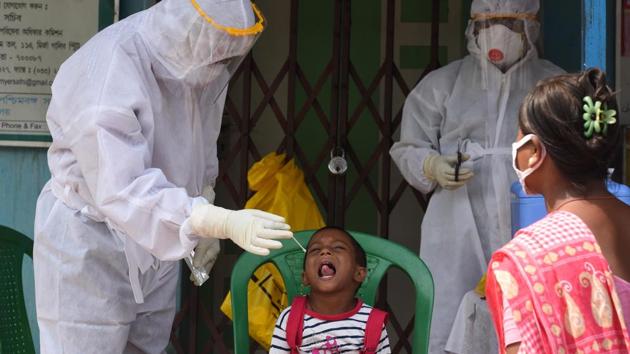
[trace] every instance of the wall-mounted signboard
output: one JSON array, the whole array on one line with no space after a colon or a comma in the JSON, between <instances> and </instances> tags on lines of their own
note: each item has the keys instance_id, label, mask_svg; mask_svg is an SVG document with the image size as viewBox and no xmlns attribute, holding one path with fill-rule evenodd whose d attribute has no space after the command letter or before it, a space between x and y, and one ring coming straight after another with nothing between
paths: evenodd
<instances>
[{"instance_id":1,"label":"wall-mounted signboard","mask_svg":"<svg viewBox=\"0 0 630 354\"><path fill-rule=\"evenodd\" d=\"M95 0L15 0L0 2L0 146L25 146L44 147L50 144L51 138L45 120L46 111L51 98L51 84L61 64L104 25L102 18L99 25L99 11L104 6Z\"/></svg>"}]
</instances>

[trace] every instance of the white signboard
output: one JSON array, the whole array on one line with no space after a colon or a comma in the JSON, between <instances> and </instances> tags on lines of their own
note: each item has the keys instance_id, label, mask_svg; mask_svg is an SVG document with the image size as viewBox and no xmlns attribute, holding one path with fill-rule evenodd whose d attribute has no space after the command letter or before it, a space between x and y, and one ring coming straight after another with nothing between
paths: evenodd
<instances>
[{"instance_id":1,"label":"white signboard","mask_svg":"<svg viewBox=\"0 0 630 354\"><path fill-rule=\"evenodd\" d=\"M45 116L51 95L50 86L61 64L84 43L99 30L99 0L37 0L13 1L0 1L0 145L23 146L47 146L51 140L45 120Z\"/></svg>"}]
</instances>

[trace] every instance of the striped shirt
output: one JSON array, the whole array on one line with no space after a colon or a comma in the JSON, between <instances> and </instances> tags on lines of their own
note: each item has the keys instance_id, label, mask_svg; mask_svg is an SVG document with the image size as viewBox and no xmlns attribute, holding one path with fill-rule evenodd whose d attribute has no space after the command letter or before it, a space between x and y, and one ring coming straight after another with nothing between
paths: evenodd
<instances>
[{"instance_id":1,"label":"striped shirt","mask_svg":"<svg viewBox=\"0 0 630 354\"><path fill-rule=\"evenodd\" d=\"M304 328L302 338L302 344L299 348L300 353L314 354L321 353L357 353L363 349L366 323L372 307L358 300L355 308L348 312L337 315L322 315L306 309L304 317ZM286 328L291 307L289 306L280 315L276 323L271 344L270 354L291 353L286 340ZM376 352L380 354L387 354L391 353L387 332L384 325Z\"/></svg>"}]
</instances>

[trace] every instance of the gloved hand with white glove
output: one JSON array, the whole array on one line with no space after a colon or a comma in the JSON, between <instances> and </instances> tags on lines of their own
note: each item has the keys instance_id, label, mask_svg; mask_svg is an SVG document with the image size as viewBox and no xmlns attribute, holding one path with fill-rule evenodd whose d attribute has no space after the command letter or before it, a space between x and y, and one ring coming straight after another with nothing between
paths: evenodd
<instances>
[{"instance_id":1,"label":"gloved hand with white glove","mask_svg":"<svg viewBox=\"0 0 630 354\"><path fill-rule=\"evenodd\" d=\"M191 254L186 260L191 270L190 279L195 285L200 286L209 278L209 274L217 259L220 251L220 240L213 238L202 238ZM216 196L212 185L207 185L202 192L202 196L208 203L213 204Z\"/></svg>"},{"instance_id":2,"label":"gloved hand with white glove","mask_svg":"<svg viewBox=\"0 0 630 354\"><path fill-rule=\"evenodd\" d=\"M190 218L190 225L194 234L206 238L224 239L228 238L246 251L259 255L268 255L270 249L278 249L283 246L277 239L288 239L293 236L289 225L285 223L285 219L280 216L254 209L248 209L235 211L226 209L208 204L194 206Z\"/></svg>"},{"instance_id":3,"label":"gloved hand with white glove","mask_svg":"<svg viewBox=\"0 0 630 354\"><path fill-rule=\"evenodd\" d=\"M470 169L459 167L459 171L456 171L458 163L458 159L457 155L444 156L440 155L430 155L425 160L423 164L423 171L426 177L437 182L441 187L447 190L454 190L462 186L475 175ZM460 164L470 158L470 156L466 154L462 154Z\"/></svg>"},{"instance_id":4,"label":"gloved hand with white glove","mask_svg":"<svg viewBox=\"0 0 630 354\"><path fill-rule=\"evenodd\" d=\"M205 274L209 274L217 260L220 250L220 240L213 238L204 238L199 240L197 247L195 249L192 264L197 269L205 271ZM200 286L198 282L202 281L191 272L190 279L195 285Z\"/></svg>"}]
</instances>

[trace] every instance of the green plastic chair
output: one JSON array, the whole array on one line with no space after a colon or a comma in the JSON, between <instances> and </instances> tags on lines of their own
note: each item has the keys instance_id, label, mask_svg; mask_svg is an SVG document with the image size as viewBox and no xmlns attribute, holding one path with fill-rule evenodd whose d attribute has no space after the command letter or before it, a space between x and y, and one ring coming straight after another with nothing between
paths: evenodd
<instances>
[{"instance_id":1,"label":"green plastic chair","mask_svg":"<svg viewBox=\"0 0 630 354\"><path fill-rule=\"evenodd\" d=\"M34 354L35 352L30 329L23 295L22 272L23 256L27 255L32 258L33 241L25 235L4 226L0 226L0 353L15 354Z\"/></svg>"},{"instance_id":2,"label":"green plastic chair","mask_svg":"<svg viewBox=\"0 0 630 354\"><path fill-rule=\"evenodd\" d=\"M350 232L364 249L367 255L367 262L368 274L357 295L367 304L374 305L380 281L390 267L400 268L409 278L415 287L415 309L414 332L412 342L413 354L423 354L428 353L429 332L433 305L434 287L432 277L424 262L406 248L385 239L358 232ZM234 354L248 354L250 341L248 331L247 291L248 281L255 270L264 263L270 262L276 265L283 277L287 291L290 304L294 296L307 294L309 289L302 285L302 276L304 252L291 240L284 240L282 249L272 251L269 256L261 257L246 252L241 255L233 268L231 277L234 347ZM304 247L314 231L305 231L294 234L296 238Z\"/></svg>"}]
</instances>

